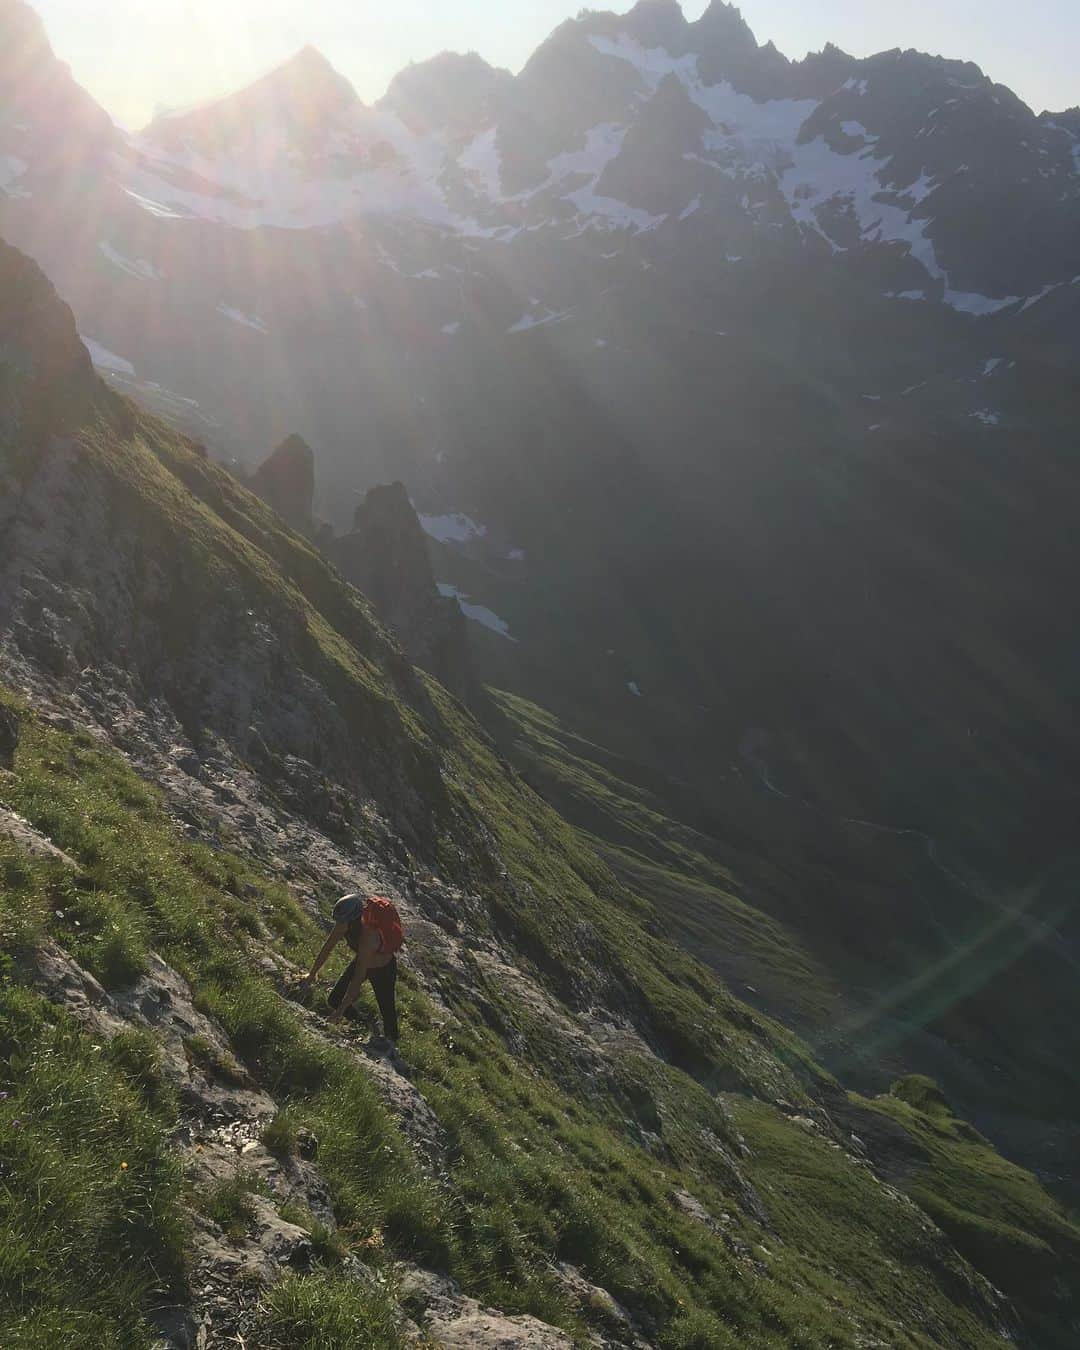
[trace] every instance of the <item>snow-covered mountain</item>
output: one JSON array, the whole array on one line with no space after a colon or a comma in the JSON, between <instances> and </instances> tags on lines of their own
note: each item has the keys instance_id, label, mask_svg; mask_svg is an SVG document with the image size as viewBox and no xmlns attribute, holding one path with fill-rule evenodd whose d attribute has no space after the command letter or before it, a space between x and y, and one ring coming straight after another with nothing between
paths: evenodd
<instances>
[{"instance_id":1,"label":"snow-covered mountain","mask_svg":"<svg viewBox=\"0 0 1080 1350\"><path fill-rule=\"evenodd\" d=\"M1080 126L1074 113L1038 116L972 65L897 50L859 61L831 47L796 64L756 41L736 10L718 0L693 24L672 0L643 0L626 16L592 13L561 26L516 79L476 57L445 56L403 72L377 106L366 107L324 57L309 48L247 89L191 111L163 116L134 138L105 130L106 120L54 59L38 23L21 0L4 0L5 193L31 200L36 181L55 174L56 162L95 165L106 142L109 184L155 220L199 221L242 230L356 228L373 217L425 224L453 236L507 246L528 235L571 244L586 234L710 236L729 260L793 249L861 261L871 253L884 290L905 304L918 297L981 315L1028 301L1080 271Z\"/></svg>"},{"instance_id":2,"label":"snow-covered mountain","mask_svg":"<svg viewBox=\"0 0 1080 1350\"><path fill-rule=\"evenodd\" d=\"M345 527L363 488L401 478L425 517L469 519L467 538L435 543L441 585L499 624L472 624L486 677L536 694L613 738L632 734L634 753L709 788L718 758L736 755L748 727L765 728L798 783L916 817L932 797L934 824L993 833L963 805L966 764L977 735L1010 737L1003 701L970 674L991 633L1001 681L1037 654L1070 678L1076 660L1048 598L1063 561L1042 550L1041 530L1071 499L1056 478L1079 411L1073 371L1080 351L1080 115L1036 113L971 64L897 50L859 60L831 47L798 63L757 42L736 9L717 1L693 24L671 0L643 0L627 14L585 13L559 27L516 77L471 56L446 55L404 71L375 106L365 105L325 57L309 49L242 92L124 134L73 84L23 0L0 0L0 234L37 258L73 309L99 371L222 453L253 461L294 431L318 454L320 513ZM1045 823L1026 759L992 816L1021 808ZM945 771L931 747L972 731ZM1014 589L1019 573L1039 578L1033 603ZM995 581L984 594L968 582L989 569ZM1059 726L1053 698L1038 715Z\"/></svg>"}]
</instances>

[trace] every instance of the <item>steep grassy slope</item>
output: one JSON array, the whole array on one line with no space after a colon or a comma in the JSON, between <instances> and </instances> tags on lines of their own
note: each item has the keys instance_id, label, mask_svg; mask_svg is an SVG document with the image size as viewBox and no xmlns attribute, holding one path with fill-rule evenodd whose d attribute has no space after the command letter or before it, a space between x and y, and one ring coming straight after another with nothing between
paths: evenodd
<instances>
[{"instance_id":1,"label":"steep grassy slope","mask_svg":"<svg viewBox=\"0 0 1080 1350\"><path fill-rule=\"evenodd\" d=\"M679 942L731 982L752 986L768 1006L808 1027L825 1025L838 1011L838 992L826 972L785 924L769 917L761 905L747 904L730 863L739 851L721 848L709 835L676 818L667 798L676 786L571 731L552 713L510 693L493 695L499 714L499 738L528 781L584 832L590 843L635 892L651 897L653 927Z\"/></svg>"},{"instance_id":2,"label":"steep grassy slope","mask_svg":"<svg viewBox=\"0 0 1080 1350\"><path fill-rule=\"evenodd\" d=\"M328 1350L395 1344L416 1311L416 1282L444 1277L507 1315L540 1317L547 1341L685 1350L730 1346L978 1348L1003 1343L1014 1314L922 1209L881 1178L862 1134L873 1111L852 1103L793 1033L737 1000L706 967L656 933L654 898L621 882L579 833L517 777L476 722L443 689L411 668L362 600L307 544L183 439L99 388L82 425L38 423L32 437L20 410L0 468L0 673L5 725L20 721L10 768L0 769L0 1131L0 1343L18 1347L149 1346L164 1308L205 1308L207 1242L237 1255L215 1265L248 1343ZM396 1068L282 996L287 980L318 948L331 896L353 882L394 896L409 924L403 1064ZM993 1215L1021 1185L1030 1203L1003 1240L1045 1246L1067 1271L1074 1229L1033 1181L974 1161L958 1186L966 1213ZM282 1221L309 1237L305 1269L245 1265L259 1233ZM244 1168L243 1158L282 1156L327 1205L307 1213ZM257 1131L229 1174L207 1172L199 1160L238 1126ZM154 1020L171 1001L191 1026L179 1055ZM1068 1283L1042 1312L1051 1336L1068 1343ZM744 918L788 962L804 959L779 929Z\"/></svg>"},{"instance_id":3,"label":"steep grassy slope","mask_svg":"<svg viewBox=\"0 0 1080 1350\"><path fill-rule=\"evenodd\" d=\"M749 1001L798 1028L833 1071L873 1092L915 1069L943 1079L954 1099L1016 1157L1042 1170L1073 1203L1079 1193L1075 1170L1077 1079L1073 1058L1075 973L1070 944L1075 909L1068 862L1047 865L1029 886L1019 889L989 882L963 869L938 842L919 832L830 815L795 796L784 797L752 752L741 764L718 765L711 811L682 786L576 733L549 711L512 694L496 694L499 744L527 778L575 824L630 889L649 896L656 906L653 923L742 989Z\"/></svg>"},{"instance_id":4,"label":"steep grassy slope","mask_svg":"<svg viewBox=\"0 0 1080 1350\"><path fill-rule=\"evenodd\" d=\"M587 1088L550 1027L510 997L496 1007L497 1031L478 1014L478 990L467 981L442 985L452 1012L437 1012L411 980L406 994L407 1050L416 1082L453 1142L448 1176L425 1176L366 1077L339 1048L308 1033L259 970L258 957L270 945L306 957L319 939L318 928L281 887L240 858L183 840L152 790L87 737L57 732L28 717L13 774L4 777L0 800L52 835L79 864L77 871L3 847L3 941L10 972L47 936L68 946L109 986L123 988L144 967L151 945L186 974L201 1005L227 1029L239 1060L283 1105L282 1134L310 1126L320 1140L319 1160L332 1186L341 1244L392 1273L391 1255L437 1263L485 1299L584 1331L552 1272L554 1259L569 1260L624 1303L660 1346L855 1345L866 1335L897 1345L990 1345L992 1302L929 1222L786 1103L769 1106L767 1080L794 1088L765 1045L757 1044L758 1093L714 1100L689 1078L640 1053L613 1057L608 1082ZM181 1114L144 1038L118 1038L95 1049L65 1015L14 983L3 994L4 1160L10 1184L3 1208L5 1268L4 1344L34 1346L94 1334L100 1344L146 1344L139 1309L184 1293L184 1237L190 1205L212 1208L225 1227L236 1212L219 1193L184 1195L166 1136ZM307 1318L330 1327L350 1282L329 1270L311 1281ZM996 1175L973 1173L966 1188L987 1202L1016 1172L995 1158ZM264 1317L290 1327L276 1295L265 1302ZM1047 1224L1071 1232L1043 1196ZM359 1343L333 1334L325 1346Z\"/></svg>"}]
</instances>

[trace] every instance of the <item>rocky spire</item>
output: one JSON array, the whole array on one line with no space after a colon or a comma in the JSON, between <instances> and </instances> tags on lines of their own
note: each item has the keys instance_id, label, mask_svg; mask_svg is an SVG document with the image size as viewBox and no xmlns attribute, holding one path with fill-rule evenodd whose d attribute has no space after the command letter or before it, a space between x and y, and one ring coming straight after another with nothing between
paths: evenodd
<instances>
[{"instance_id":1,"label":"rocky spire","mask_svg":"<svg viewBox=\"0 0 1080 1350\"><path fill-rule=\"evenodd\" d=\"M647 48L662 47L670 50L683 44L687 23L680 3L676 0L640 0L627 15L622 26Z\"/></svg>"},{"instance_id":2,"label":"rocky spire","mask_svg":"<svg viewBox=\"0 0 1080 1350\"><path fill-rule=\"evenodd\" d=\"M293 529L310 536L313 532L313 512L315 481L315 456L311 448L301 436L293 434L289 436L258 468L249 483L250 488L278 513Z\"/></svg>"},{"instance_id":3,"label":"rocky spire","mask_svg":"<svg viewBox=\"0 0 1080 1350\"><path fill-rule=\"evenodd\" d=\"M443 598L437 590L426 538L403 483L397 482L371 489L356 510L353 532L328 544L327 553L345 577L368 597L380 619L395 633L409 659L431 673L459 699L470 702L476 689L463 616L456 600Z\"/></svg>"},{"instance_id":4,"label":"rocky spire","mask_svg":"<svg viewBox=\"0 0 1080 1350\"><path fill-rule=\"evenodd\" d=\"M92 400L95 383L89 355L78 336L73 315L36 263L0 240L0 381L11 396L0 410L0 445L6 439L28 445L47 431L57 431L78 421Z\"/></svg>"}]
</instances>

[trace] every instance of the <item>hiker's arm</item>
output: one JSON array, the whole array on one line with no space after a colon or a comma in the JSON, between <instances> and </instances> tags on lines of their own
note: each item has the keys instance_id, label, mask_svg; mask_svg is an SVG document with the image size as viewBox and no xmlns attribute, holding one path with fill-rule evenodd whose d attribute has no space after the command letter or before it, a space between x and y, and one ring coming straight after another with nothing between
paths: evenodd
<instances>
[{"instance_id":1,"label":"hiker's arm","mask_svg":"<svg viewBox=\"0 0 1080 1350\"><path fill-rule=\"evenodd\" d=\"M345 937L348 925L340 922L332 929L316 959L309 974L305 978L304 983L308 985L313 984L320 970L325 964L336 947Z\"/></svg>"},{"instance_id":2,"label":"hiker's arm","mask_svg":"<svg viewBox=\"0 0 1080 1350\"><path fill-rule=\"evenodd\" d=\"M357 953L352 977L338 1006L331 1012L329 1020L335 1023L341 1021L347 1011L355 1003L368 976L370 959L377 953L379 945L378 935L366 931L360 945L360 949Z\"/></svg>"}]
</instances>

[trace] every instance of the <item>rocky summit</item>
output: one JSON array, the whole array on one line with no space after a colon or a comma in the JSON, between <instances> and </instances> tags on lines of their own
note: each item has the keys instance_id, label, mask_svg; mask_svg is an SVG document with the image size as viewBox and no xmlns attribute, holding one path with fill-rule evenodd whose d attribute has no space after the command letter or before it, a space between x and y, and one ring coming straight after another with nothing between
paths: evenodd
<instances>
[{"instance_id":1,"label":"rocky summit","mask_svg":"<svg viewBox=\"0 0 1080 1350\"><path fill-rule=\"evenodd\" d=\"M1077 117L1033 111L969 62L897 50L858 60L833 47L792 62L717 0L694 22L668 0L567 20L515 75L454 53L409 68L370 106L311 48L246 90L128 134L81 91L23 0L0 0L0 301L0 1346L310 1350L716 1350L739 1347L1068 1350L1080 1335L1080 1020L1075 852L1078 653L1066 602L1076 564ZM343 894L389 899L406 934L396 965L400 1035L367 987L344 1022L327 999L345 952L306 983Z\"/></svg>"}]
</instances>

